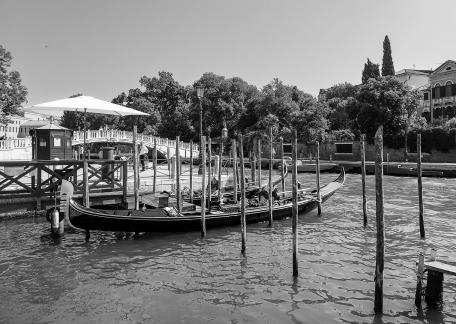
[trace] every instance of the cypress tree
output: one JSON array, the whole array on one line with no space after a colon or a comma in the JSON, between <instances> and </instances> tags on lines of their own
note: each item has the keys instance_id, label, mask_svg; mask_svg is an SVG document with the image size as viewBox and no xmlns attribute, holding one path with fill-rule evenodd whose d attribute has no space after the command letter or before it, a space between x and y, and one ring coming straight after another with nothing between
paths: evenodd
<instances>
[{"instance_id":1,"label":"cypress tree","mask_svg":"<svg viewBox=\"0 0 456 324\"><path fill-rule=\"evenodd\" d=\"M367 81L371 78L376 78L380 77L379 65L377 64L372 63L368 57L367 62L366 64L365 62L364 68L362 72L362 84L367 83Z\"/></svg>"},{"instance_id":2,"label":"cypress tree","mask_svg":"<svg viewBox=\"0 0 456 324\"><path fill-rule=\"evenodd\" d=\"M382 76L395 75L395 72L392 58L390 41L389 40L388 36L386 35L384 39L383 46L383 53L382 72Z\"/></svg>"}]
</instances>

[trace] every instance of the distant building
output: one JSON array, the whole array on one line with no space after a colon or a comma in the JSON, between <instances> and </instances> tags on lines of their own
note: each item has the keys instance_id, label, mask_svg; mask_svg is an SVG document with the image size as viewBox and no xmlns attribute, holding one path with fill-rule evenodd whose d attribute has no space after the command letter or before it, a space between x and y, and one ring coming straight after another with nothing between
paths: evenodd
<instances>
[{"instance_id":1,"label":"distant building","mask_svg":"<svg viewBox=\"0 0 456 324\"><path fill-rule=\"evenodd\" d=\"M24 116L12 116L10 124L4 125L0 125L0 138L8 139L21 138L29 136L28 132L24 132L21 128L22 125L31 121L41 121L35 126L42 126L48 123L46 122L42 123L48 119L43 115L29 112L24 112Z\"/></svg>"},{"instance_id":2,"label":"distant building","mask_svg":"<svg viewBox=\"0 0 456 324\"><path fill-rule=\"evenodd\" d=\"M422 95L418 109L418 112L424 116L430 124L434 124L438 121L442 122L451 118L456 117L456 62L452 60L448 60L434 70L425 70L405 69L396 73L395 77L409 86L413 89L421 90ZM430 98L431 87L432 89L432 102Z\"/></svg>"},{"instance_id":3,"label":"distant building","mask_svg":"<svg viewBox=\"0 0 456 324\"><path fill-rule=\"evenodd\" d=\"M423 115L432 124L439 120L444 121L454 117L456 117L456 61L448 60L442 64L434 71L430 75L430 81L427 87L423 91L423 98L421 107ZM430 94L432 91L432 100L430 100Z\"/></svg>"}]
</instances>

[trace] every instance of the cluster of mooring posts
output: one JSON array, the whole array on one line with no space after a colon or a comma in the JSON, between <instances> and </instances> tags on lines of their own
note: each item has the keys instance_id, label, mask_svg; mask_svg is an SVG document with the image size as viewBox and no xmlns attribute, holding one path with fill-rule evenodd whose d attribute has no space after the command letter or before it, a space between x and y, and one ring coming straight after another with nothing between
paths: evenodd
<instances>
[{"instance_id":1,"label":"cluster of mooring posts","mask_svg":"<svg viewBox=\"0 0 456 324\"><path fill-rule=\"evenodd\" d=\"M375 289L374 310L377 315L383 313L383 281L385 240L383 198L383 126L380 126L375 135L375 171L376 205L376 250ZM425 261L424 252L420 252L417 264L417 281L415 297L415 303L417 307L421 307L423 295L428 306L433 307L439 307L442 301L444 274L456 275L456 267L451 265L436 261L436 251L433 247L431 250L429 261ZM418 192L419 204L419 226L421 239L425 239L422 181L421 148L421 134L417 134L417 154L418 158L417 165ZM361 135L361 163L363 206L363 221L365 227L367 225L366 173L365 166L365 135ZM427 272L427 286L423 289L424 272Z\"/></svg>"},{"instance_id":2,"label":"cluster of mooring posts","mask_svg":"<svg viewBox=\"0 0 456 324\"><path fill-rule=\"evenodd\" d=\"M383 199L383 128L381 125L375 135L375 153L376 219L376 254L374 308L375 313L379 314L383 313L383 283L385 239ZM419 259L417 263L417 282L415 300L416 307L421 307L423 293L426 303L432 307L437 306L442 302L443 282L444 274L456 275L456 267L436 261L436 251L432 248L429 262L425 261L423 252L419 254ZM244 256L247 248L246 211L246 185L243 140L243 136L239 135L237 139L232 139L231 146L230 160L232 165L233 187L233 200L240 205L241 227L241 252ZM212 151L211 138L201 137L200 164L202 170L201 201L201 236L206 237L206 211L211 211ZM297 147L297 132L293 129L292 136L292 265L292 273L294 277L298 276L298 238L297 234L298 212ZM171 161L171 169L176 170L170 173L176 181L175 191L178 212L182 210L181 168L180 147L180 140L177 136L175 161ZM421 152L421 135L418 133L417 137L419 216L420 237L425 240L424 217L422 191ZM251 181L261 186L261 140L257 140L252 151L249 155L249 159L251 170ZM135 209L139 210L139 177L137 139L137 129L135 125L133 133L133 161ZM364 227L368 223L367 213L365 157L365 135L361 135L361 142L362 205ZM272 172L273 162L278 160L273 158L273 136L271 128L269 134L269 198L269 227L273 222L272 187ZM316 174L318 215L321 215L320 172L319 163L319 142L316 146ZM58 235L63 233L63 220L58 211L53 211L51 221L53 234ZM219 155L215 160L218 183L221 184L223 143L219 147ZM190 178L189 199L193 202L193 145L191 141L190 164ZM280 158L282 178L281 182L282 190L285 191L283 138L280 138ZM88 192L87 161L84 161L84 204L88 206L89 197ZM153 154L154 184L152 189L155 194L156 188L157 151L155 146ZM423 289L424 273L427 272L427 286ZM86 239L90 239L90 233L86 231ZM221 194L219 189L218 196L220 201Z\"/></svg>"}]
</instances>

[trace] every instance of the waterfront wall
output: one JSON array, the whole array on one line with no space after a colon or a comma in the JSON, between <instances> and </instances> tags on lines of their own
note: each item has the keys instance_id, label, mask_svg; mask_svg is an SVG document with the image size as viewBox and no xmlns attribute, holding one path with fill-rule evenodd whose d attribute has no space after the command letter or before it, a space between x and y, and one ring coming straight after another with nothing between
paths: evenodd
<instances>
[{"instance_id":1,"label":"waterfront wall","mask_svg":"<svg viewBox=\"0 0 456 324\"><path fill-rule=\"evenodd\" d=\"M360 161L361 156L360 151L360 143L356 141L356 142L337 143L324 143L320 145L320 159L325 160ZM456 163L456 149L451 149L447 152L443 152L434 150L428 153L423 153L422 160L423 162L436 163ZM404 149L394 149L384 146L384 161L399 162L405 162ZM316 145L298 144L298 157L303 158L315 157L316 153ZM366 144L366 161L375 161L375 146L371 144ZM338 150L337 144L349 144L351 143L352 151L351 153L339 153ZM407 156L409 162L417 162L417 154L409 152Z\"/></svg>"}]
</instances>

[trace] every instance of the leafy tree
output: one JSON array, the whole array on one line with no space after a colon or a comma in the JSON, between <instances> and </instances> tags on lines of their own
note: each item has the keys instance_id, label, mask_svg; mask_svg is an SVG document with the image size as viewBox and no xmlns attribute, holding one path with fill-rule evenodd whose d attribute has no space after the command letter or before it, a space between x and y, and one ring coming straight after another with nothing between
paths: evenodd
<instances>
[{"instance_id":1,"label":"leafy tree","mask_svg":"<svg viewBox=\"0 0 456 324\"><path fill-rule=\"evenodd\" d=\"M11 122L11 117L14 115L23 115L23 112L19 109L22 107L22 103L26 102L27 88L22 85L19 72L15 71L10 71L9 69L11 65L12 57L11 53L7 51L4 47L0 45L0 124L6 125Z\"/></svg>"},{"instance_id":2,"label":"leafy tree","mask_svg":"<svg viewBox=\"0 0 456 324\"><path fill-rule=\"evenodd\" d=\"M383 51L382 72L382 76L391 76L395 75L395 73L392 56L390 42L388 36L386 35L384 39L383 46Z\"/></svg>"},{"instance_id":3,"label":"leafy tree","mask_svg":"<svg viewBox=\"0 0 456 324\"><path fill-rule=\"evenodd\" d=\"M330 123L331 130L338 130L349 129L353 127L353 122L354 118L353 113L358 104L355 98L357 93L357 86L347 83L339 84L325 90L321 100L326 103L329 109L329 114L328 118Z\"/></svg>"},{"instance_id":4,"label":"leafy tree","mask_svg":"<svg viewBox=\"0 0 456 324\"><path fill-rule=\"evenodd\" d=\"M360 86L356 99L359 103L357 109L357 116L354 125L354 129L356 134L365 133L368 138L373 138L376 130L380 125L384 125L384 135L396 135L401 133L406 128L409 115L413 115L412 111L416 111L417 100L418 98L415 93L410 91L408 87L391 76L375 79L370 79L367 83Z\"/></svg>"},{"instance_id":5,"label":"leafy tree","mask_svg":"<svg viewBox=\"0 0 456 324\"><path fill-rule=\"evenodd\" d=\"M375 78L373 79L380 77L379 66L378 64L375 64L371 62L369 58L367 59L367 63L365 63L364 68L362 72L362 83L365 84L371 78Z\"/></svg>"}]
</instances>

